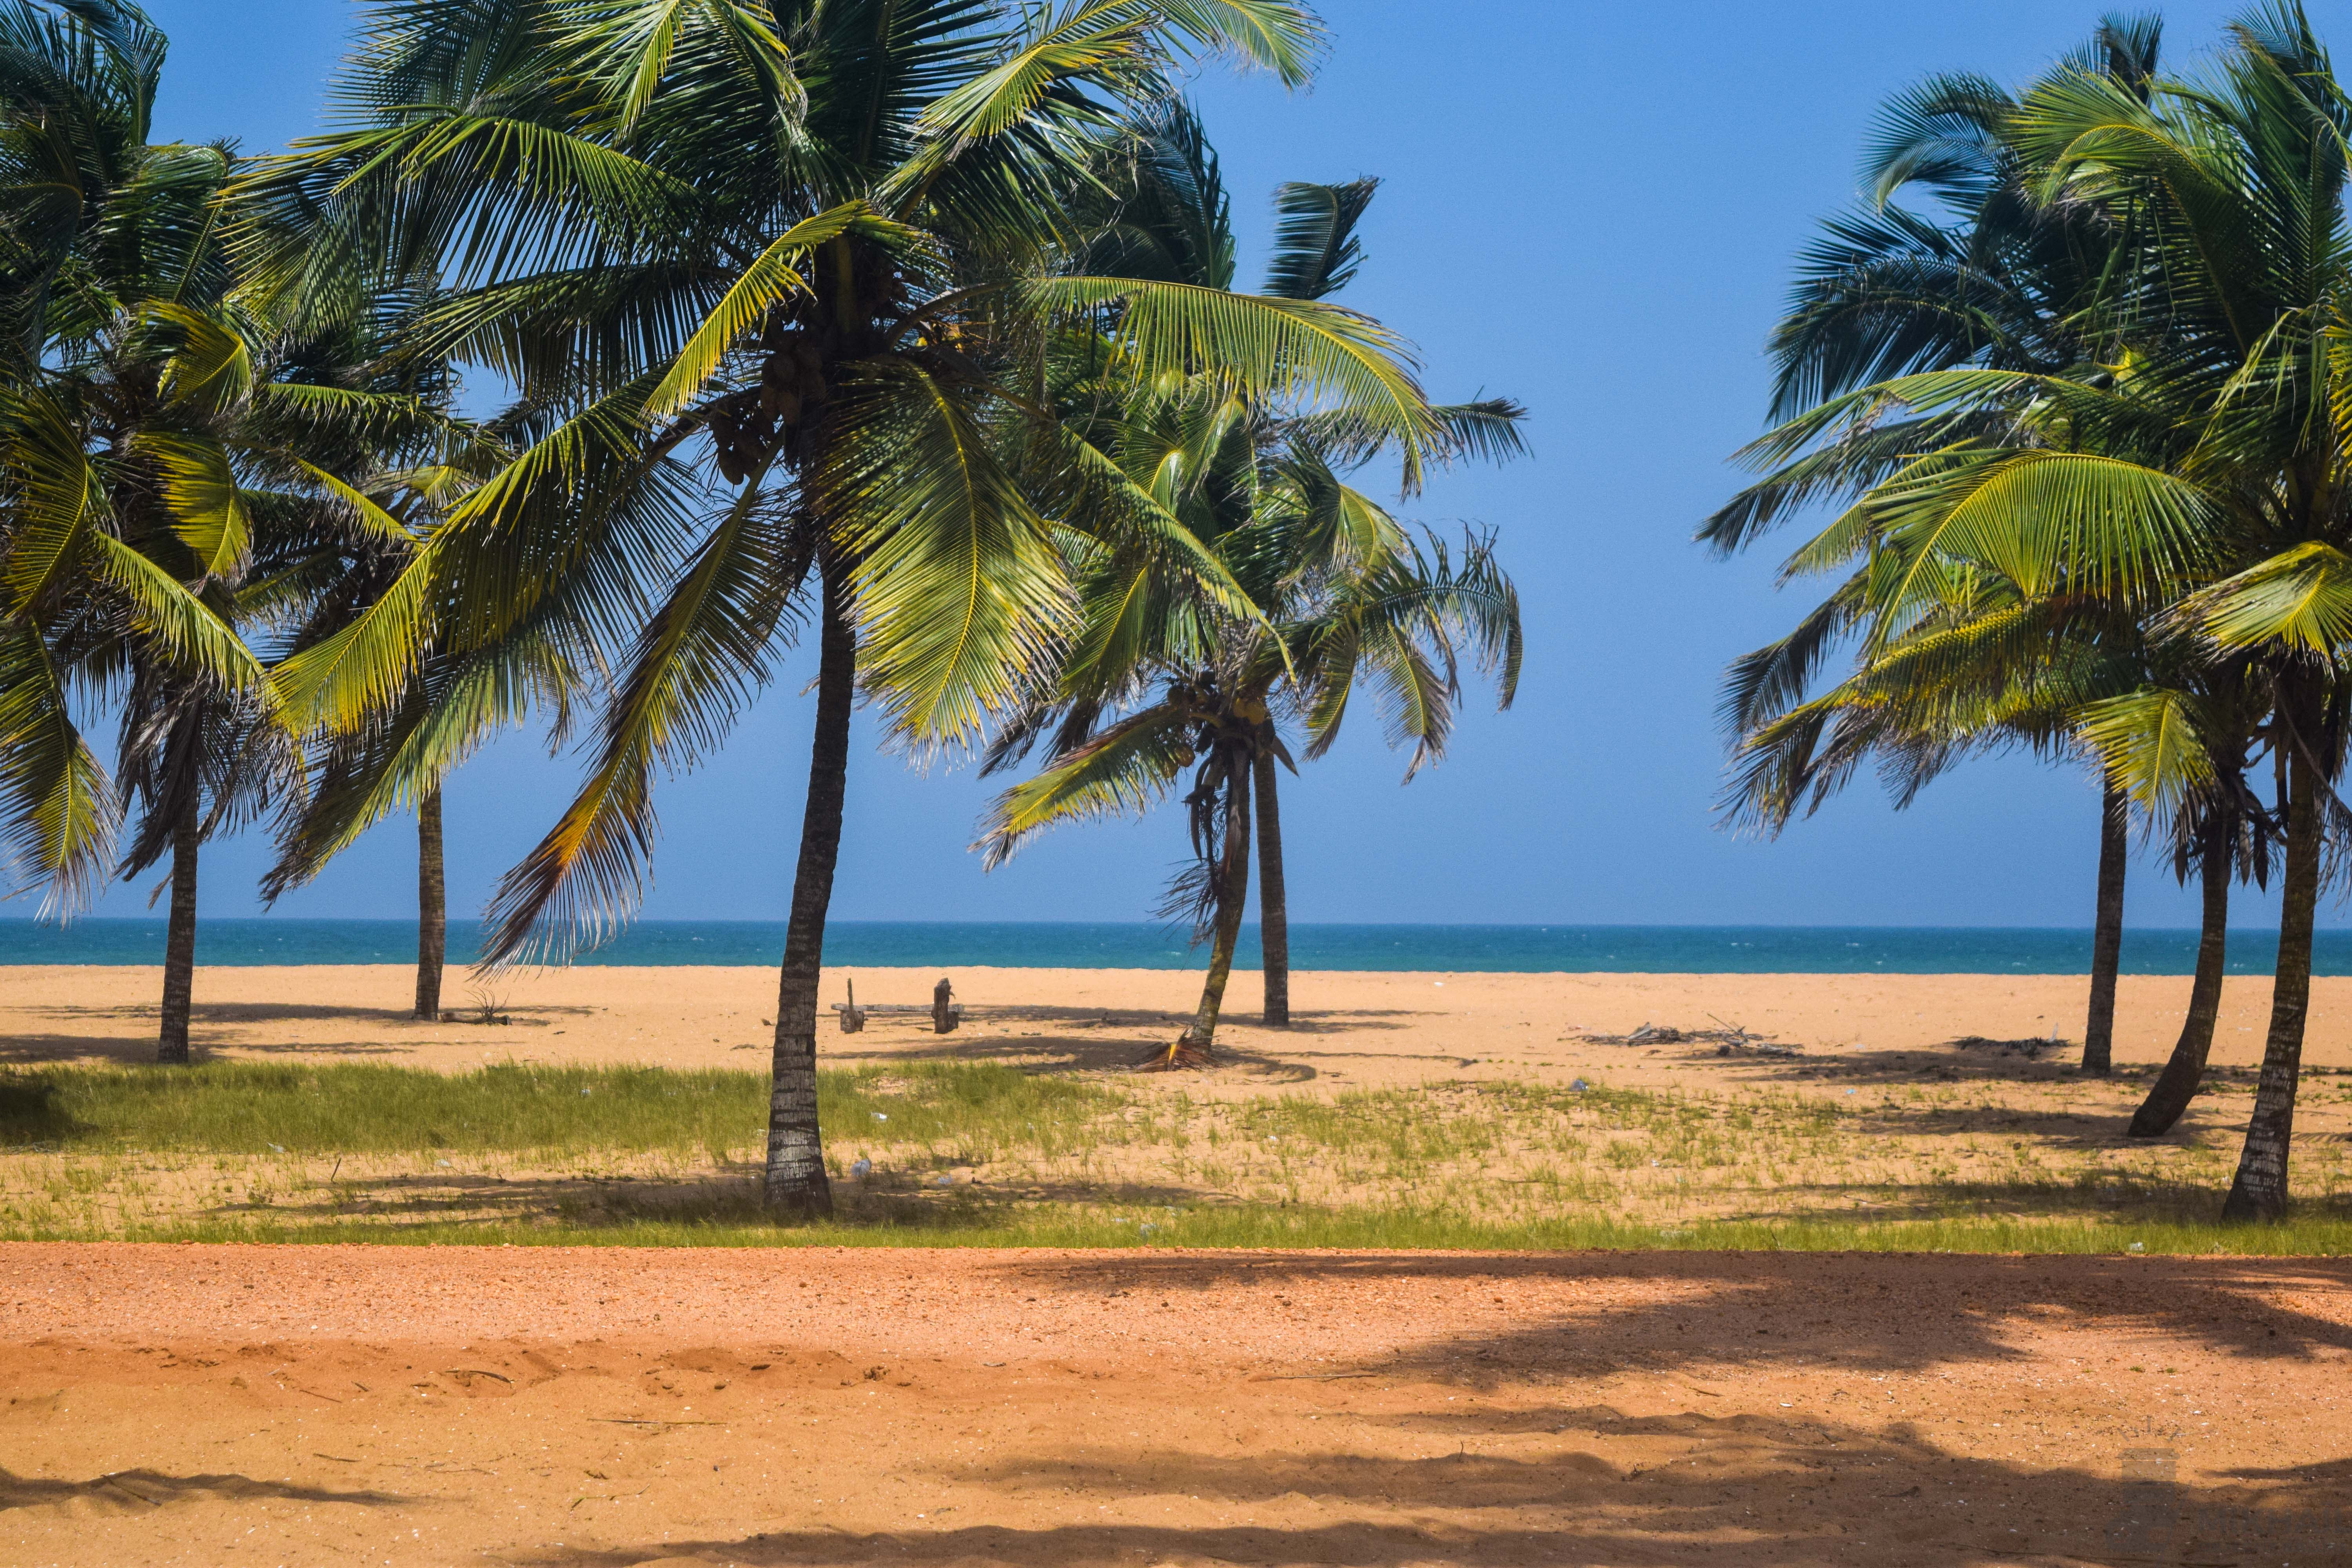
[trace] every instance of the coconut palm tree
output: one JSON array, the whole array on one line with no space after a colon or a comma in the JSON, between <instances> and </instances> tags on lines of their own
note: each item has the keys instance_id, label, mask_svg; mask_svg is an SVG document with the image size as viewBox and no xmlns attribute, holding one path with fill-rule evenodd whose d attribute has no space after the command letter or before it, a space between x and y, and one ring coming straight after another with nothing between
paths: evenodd
<instances>
[{"instance_id":1,"label":"coconut palm tree","mask_svg":"<svg viewBox=\"0 0 2352 1568\"><path fill-rule=\"evenodd\" d=\"M1129 548L1096 552L1079 563L1082 637L989 752L988 772L1013 766L1045 740L1045 770L999 800L982 838L992 867L1049 823L1147 805L1192 770L1186 803L1194 859L1177 878L1163 912L1188 917L1212 954L1196 1017L1155 1065L1193 1065L1209 1056L1245 907L1253 816L1256 817L1269 1024L1287 1024L1285 921L1275 770L1294 763L1277 723L1286 708L1308 725L1311 757L1330 745L1357 684L1375 684L1394 719L1394 738L1416 742L1414 769L1443 750L1458 690L1458 643L1494 657L1507 703L1519 663L1517 599L1485 540L1473 538L1457 567L1441 545L1425 554L1385 510L1340 477L1392 447L1391 426L1343 405L1311 409L1234 395L1212 375L1137 390L1103 378L1103 357L1074 344L1054 405L1082 440L1116 459L1132 485L1225 565L1251 596L1247 615L1195 592L1159 538L1139 534ZM1235 247L1216 157L1191 109L1177 101L1141 117L1130 131L1078 264L1096 274L1121 273L1229 293L1236 273ZM1361 258L1352 230L1375 186L1365 180L1345 186L1286 184L1276 197L1282 224L1265 297L1319 300L1345 283ZM1519 407L1500 399L1438 408L1426 449L1443 458L1516 453Z\"/></svg>"},{"instance_id":2,"label":"coconut palm tree","mask_svg":"<svg viewBox=\"0 0 2352 1568\"><path fill-rule=\"evenodd\" d=\"M2265 884L2284 798L2266 806L2247 784L2247 774L2269 703L2259 671L2243 659L2216 660L2189 639L2171 639L2167 669L2134 691L2086 704L2079 716L2080 733L2104 758L2108 777L2154 816L2170 824L2176 874L2185 882L2194 868L2201 889L2200 933L2189 1002L2175 1047L2127 1126L2130 1137L2159 1137L2174 1126L2201 1086L2217 1020L2226 958L2229 888L2233 877Z\"/></svg>"},{"instance_id":3,"label":"coconut palm tree","mask_svg":"<svg viewBox=\"0 0 2352 1568\"><path fill-rule=\"evenodd\" d=\"M16 878L47 887L50 909L68 912L106 874L127 788L141 812L121 868L132 875L169 856L172 865L159 1058L187 1060L199 848L210 834L245 820L293 784L289 749L255 656L238 635L254 563L296 533L373 527L331 467L373 422L401 416L404 406L324 375L320 344L297 339L244 300L220 235L220 200L236 168L227 148L150 142L150 121L167 41L134 5L107 0L0 3L0 784ZM110 779L75 723L75 695L114 708L121 720L121 776Z\"/></svg>"},{"instance_id":4,"label":"coconut palm tree","mask_svg":"<svg viewBox=\"0 0 2352 1568\"><path fill-rule=\"evenodd\" d=\"M551 713L555 744L565 740L575 696L590 683L581 665L594 657L594 638L588 629L551 625L543 616L468 659L428 656L418 664L409 688L360 727L310 737L307 788L291 799L277 827L280 854L261 882L266 903L310 880L366 829L390 814L414 812L418 847L419 941L414 1014L426 1021L439 1018L446 943L446 871L442 824L443 784L448 773L496 731L522 722L536 709ZM393 586L448 506L493 472L508 454L496 431L457 420L446 411L451 391L442 367L425 366L429 383L417 390L433 416L417 421L409 440L348 469L352 486L397 527L363 539L324 535L305 540L273 565L270 581L276 660L289 657L348 628Z\"/></svg>"},{"instance_id":5,"label":"coconut palm tree","mask_svg":"<svg viewBox=\"0 0 2352 1568\"><path fill-rule=\"evenodd\" d=\"M1387 546L1371 563L1320 563L1296 576L1314 513L1283 507L1267 487L1247 525L1217 542L1238 556L1293 563L1267 598L1276 607L1270 625L1172 603L1139 631L1115 669L1098 664L1070 678L1001 735L989 766L1009 767L1044 740L1046 762L1036 775L1001 795L984 826L982 845L993 868L1036 833L1057 824L1145 811L1190 776L1185 804L1193 859L1174 878L1160 915L1189 919L1195 942L1211 945L1210 962L1192 1022L1144 1065L1163 1068L1205 1065L1213 1056L1215 1035L1246 905L1254 802L1264 768L1295 764L1275 721L1278 704L1300 710L1315 755L1328 745L1356 687L1373 685L1390 711L1392 736L1433 735L1415 760L1441 749L1460 689L1459 664L1465 652L1495 674L1507 697L1515 684L1519 658L1517 595L1485 539L1473 536L1456 559L1443 544ZM1120 615L1104 596L1087 600L1090 624ZM1247 584L1259 575L1239 558L1235 574Z\"/></svg>"},{"instance_id":6,"label":"coconut palm tree","mask_svg":"<svg viewBox=\"0 0 2352 1568\"><path fill-rule=\"evenodd\" d=\"M1064 543L1159 531L1178 555L1191 547L1116 468L1034 404L1042 365L1074 332L1110 348L1115 374L1137 384L1213 367L1236 387L1333 397L1368 411L1417 463L1433 419L1389 334L1340 308L1049 270L1119 116L1163 96L1177 60L1218 50L1302 80L1319 35L1311 15L1279 0L1106 0L1030 8L994 0L517 0L461 5L409 0L376 8L341 96L351 121L271 170L254 194L269 210L240 235L253 266L286 295L326 300L351 267L440 290L412 350L495 369L517 387L515 458L452 507L393 585L352 626L279 665L274 686L305 728L342 731L391 705L428 650L470 658L541 614L603 628L617 669L581 794L492 902L489 957L562 951L627 913L653 837L652 773L693 763L764 684L803 612L819 640L815 732L777 1012L765 1196L782 1214L830 1212L813 1076L818 969L838 847L853 700L862 686L914 747L966 744L1076 627ZM1239 609L1246 599L1213 557L1189 554L1206 593Z\"/></svg>"},{"instance_id":7,"label":"coconut palm tree","mask_svg":"<svg viewBox=\"0 0 2352 1568\"><path fill-rule=\"evenodd\" d=\"M2352 370L2340 336L2352 320L2352 238L2343 204L2352 109L2301 5L2283 3L2247 13L2209 81L2165 84L2149 100L2116 93L2093 78L2052 81L2027 100L2016 134L2049 200L2094 200L2144 214L2162 262L2118 279L2118 318L2164 322L2160 341L2135 377L2192 443L2160 484L2144 468L2119 484L2097 531L2062 541L2089 567L2110 573L2130 562L2159 563L2211 584L2182 600L2175 616L2221 651L2249 657L2269 690L2271 741L2285 773L2282 928L2270 1028L2247 1139L2224 1210L2231 1218L2272 1217L2283 1212L2310 975L2310 940L2344 747L2340 568L2352 536L2344 417Z\"/></svg>"},{"instance_id":8,"label":"coconut palm tree","mask_svg":"<svg viewBox=\"0 0 2352 1568\"><path fill-rule=\"evenodd\" d=\"M1971 365L2028 374L2065 372L2097 353L2096 315L2086 310L2105 278L2137 244L2128 225L2090 204L2054 208L2036 200L2009 132L2019 101L1998 84L1972 74L1939 74L1895 97L1881 113L1864 163L1869 205L1830 222L1803 257L1788 313L1774 332L1776 420L1791 421L1856 388L1907 374ZM1844 713L1835 765L1813 766L1786 753L1819 736L1817 721L1781 722L1864 600L1851 581L1790 635L1735 665L1724 712L1747 760L1727 803L1732 815L1779 830L1802 794L1846 778L1864 754L1853 747L1866 733L1886 741L1898 797L1906 804L1927 777L1969 750L2021 740L2044 752L2074 750L2045 703L2009 708L2009 721L1940 740L1909 732L1877 708L1831 701L1817 716ZM1811 451L1746 491L1701 527L1700 538L1726 554L1740 549L1797 506L1828 493L1864 491L1921 451L1922 425L1899 418L1840 447ZM2109 1072L2128 850L2126 794L2103 790L2091 982L2082 1066L2094 1074ZM2162 28L2157 18L2113 16L2056 68L2062 76L2091 74L2144 100L2157 72ZM1790 559L1789 576L1852 563L1860 539L1849 515ZM1965 439L1984 432L1948 418L1931 426L1939 440ZM1948 215L1942 221L1897 203L1914 192ZM1966 605L1942 603L1932 618L1946 632ZM1806 781L1797 795L1775 794L1801 773ZM1768 440L1755 451L1787 452Z\"/></svg>"},{"instance_id":9,"label":"coconut palm tree","mask_svg":"<svg viewBox=\"0 0 2352 1568\"><path fill-rule=\"evenodd\" d=\"M1834 449L1841 432L1874 428L1895 408L1923 417L1855 515L1873 549L1873 616L1895 626L1916 583L1959 564L2000 570L2036 601L2081 604L2242 666L2267 707L2262 733L2282 781L2283 925L2263 1075L2225 1215L2254 1219L2282 1213L2310 974L2310 939L2344 743L2341 628L2350 625L2352 516L2345 505L2341 331L2347 320L2346 140L2352 113L2302 9L2285 4L2249 14L2208 81L2158 81L2143 95L2094 72L2060 73L2035 87L2010 122L2009 138L2045 205L2115 213L2138 237L2136 253L2105 274L2093 307L2111 342L2094 362L2060 374L1966 370L1902 375L1829 401L1769 438L1789 458ZM2186 731L2155 725L2142 744L2194 757Z\"/></svg>"}]
</instances>

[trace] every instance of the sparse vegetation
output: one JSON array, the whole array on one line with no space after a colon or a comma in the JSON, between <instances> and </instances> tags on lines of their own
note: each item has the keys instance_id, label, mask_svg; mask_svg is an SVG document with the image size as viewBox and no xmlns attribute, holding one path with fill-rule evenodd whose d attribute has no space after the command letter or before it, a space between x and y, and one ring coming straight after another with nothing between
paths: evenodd
<instances>
[{"instance_id":1,"label":"sparse vegetation","mask_svg":"<svg viewBox=\"0 0 2352 1568\"><path fill-rule=\"evenodd\" d=\"M1784 1089L1664 1093L1486 1080L1322 1095L1290 1091L1210 1100L1168 1081L1034 1072L1003 1065L921 1062L826 1071L818 1081L845 1202L835 1224L780 1230L757 1200L767 1080L754 1071L496 1066L456 1076L366 1063L299 1067L224 1061L184 1071L56 1067L0 1076L0 1237L704 1244L1095 1245L1731 1248L2329 1253L2352 1252L2352 1149L2331 1140L2308 1156L2315 1195L2282 1227L2220 1226L2212 1187L2231 1159L2227 1138L2122 1146L2082 1134L2116 1108L2065 1099L2026 1111L1985 1083L1874 1084L1844 1103Z\"/></svg>"}]
</instances>

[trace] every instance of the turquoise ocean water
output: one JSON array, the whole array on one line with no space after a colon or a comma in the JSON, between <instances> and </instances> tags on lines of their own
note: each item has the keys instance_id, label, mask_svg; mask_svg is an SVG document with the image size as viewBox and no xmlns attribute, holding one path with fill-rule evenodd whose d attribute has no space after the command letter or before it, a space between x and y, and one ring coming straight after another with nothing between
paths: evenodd
<instances>
[{"instance_id":1,"label":"turquoise ocean water","mask_svg":"<svg viewBox=\"0 0 2352 1568\"><path fill-rule=\"evenodd\" d=\"M2082 973L2089 968L2090 931L2064 929L1302 924L1291 927L1292 964L1301 970L1481 972ZM1191 968L1203 961L1175 931L1141 923L835 922L828 931L826 961L851 966L971 967ZM199 963L222 965L382 963L413 962L416 941L412 921L210 919L199 930ZM782 954L782 921L642 921L576 963L598 965L772 965ZM0 964L151 964L162 960L163 920L88 920L62 928L16 919L0 921ZM2188 974L2194 966L2195 931L2143 929L2126 933L2122 963L2126 973ZM2274 961L2274 931L2232 931L2229 971L2266 973ZM2315 942L2316 973L2352 975L2352 931L2320 932ZM451 922L450 958L469 962L479 936L475 922ZM1240 962L1253 967L1260 959L1252 926Z\"/></svg>"}]
</instances>

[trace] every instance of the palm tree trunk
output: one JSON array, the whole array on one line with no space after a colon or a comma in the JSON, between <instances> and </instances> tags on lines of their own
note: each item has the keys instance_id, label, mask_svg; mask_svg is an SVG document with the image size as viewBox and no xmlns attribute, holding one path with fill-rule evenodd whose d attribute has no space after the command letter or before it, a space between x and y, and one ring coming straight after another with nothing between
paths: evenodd
<instances>
[{"instance_id":1,"label":"palm tree trunk","mask_svg":"<svg viewBox=\"0 0 2352 1568\"><path fill-rule=\"evenodd\" d=\"M817 706L803 830L781 973L773 1048L770 1127L763 1191L767 1206L788 1218L822 1220L834 1213L817 1115L815 1037L824 938L841 836L855 682L856 649L849 564L828 549L822 563L823 598Z\"/></svg>"},{"instance_id":2,"label":"palm tree trunk","mask_svg":"<svg viewBox=\"0 0 2352 1568\"><path fill-rule=\"evenodd\" d=\"M2123 930L2125 883L2128 852L2127 795L2111 785L2104 795L2091 988L2081 1068L2084 1072L2105 1077L2112 1071L2113 1026Z\"/></svg>"},{"instance_id":3,"label":"palm tree trunk","mask_svg":"<svg viewBox=\"0 0 2352 1568\"><path fill-rule=\"evenodd\" d=\"M1260 880L1259 897L1264 983L1263 1023L1271 1027L1286 1027L1290 1022L1288 988L1289 957L1287 940L1286 889L1283 862L1277 794L1276 761L1270 747L1260 746L1253 767Z\"/></svg>"},{"instance_id":4,"label":"palm tree trunk","mask_svg":"<svg viewBox=\"0 0 2352 1568\"><path fill-rule=\"evenodd\" d=\"M158 1057L159 1064L185 1065L190 1061L190 1028L196 931L197 871L200 839L198 793L192 788L173 828L173 862Z\"/></svg>"},{"instance_id":5,"label":"palm tree trunk","mask_svg":"<svg viewBox=\"0 0 2352 1568\"><path fill-rule=\"evenodd\" d=\"M2232 869L2228 814L2215 811L2205 825L2201 870L2202 906L2200 937L2189 1004L2181 1032L2168 1063L2135 1114L2126 1132L2134 1138L2155 1138L2168 1132L2182 1116L2201 1084L2215 1030L2223 982L2230 880Z\"/></svg>"},{"instance_id":6,"label":"palm tree trunk","mask_svg":"<svg viewBox=\"0 0 2352 1568\"><path fill-rule=\"evenodd\" d=\"M1237 767L1228 775L1224 844L1222 847L1216 921L1213 931L1211 963L1194 1021L1167 1055L1165 1065L1173 1066L1204 1062L1213 1055L1215 1034L1246 904L1250 840L1250 775Z\"/></svg>"},{"instance_id":7,"label":"palm tree trunk","mask_svg":"<svg viewBox=\"0 0 2352 1568\"><path fill-rule=\"evenodd\" d=\"M2275 1219L2285 1211L2288 1191L2288 1166L2301 1053L2308 1006L2312 940L2320 873L2322 835L2316 799L2319 782L2299 740L2290 759L2288 816L2281 923L2271 1020L2253 1108L2237 1171L2222 1211L2226 1220ZM2315 733L2315 722L2298 725L2300 736ZM2295 718L2305 718L2314 705L2305 703Z\"/></svg>"},{"instance_id":8,"label":"palm tree trunk","mask_svg":"<svg viewBox=\"0 0 2352 1568\"><path fill-rule=\"evenodd\" d=\"M419 876L419 944L415 1005L415 1016L427 1021L438 1021L441 1008L441 991L446 943L446 889L441 795L437 787L423 796L418 805Z\"/></svg>"}]
</instances>

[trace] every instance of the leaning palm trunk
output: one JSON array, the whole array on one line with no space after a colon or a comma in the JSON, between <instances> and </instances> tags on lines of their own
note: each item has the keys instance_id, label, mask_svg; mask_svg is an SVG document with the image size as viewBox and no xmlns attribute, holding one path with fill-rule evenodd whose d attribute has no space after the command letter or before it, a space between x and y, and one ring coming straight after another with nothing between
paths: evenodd
<instances>
[{"instance_id":1,"label":"leaning palm trunk","mask_svg":"<svg viewBox=\"0 0 2352 1568\"><path fill-rule=\"evenodd\" d=\"M2223 980L2231 857L2228 817L2215 811L2206 826L2201 870L2202 907L2200 938L2189 1005L2179 1039L2168 1061L2128 1125L2128 1135L2140 1138L2161 1137L2176 1124L2200 1087L2216 1026Z\"/></svg>"},{"instance_id":2,"label":"leaning palm trunk","mask_svg":"<svg viewBox=\"0 0 2352 1568\"><path fill-rule=\"evenodd\" d=\"M199 803L193 788L172 829L173 862L158 1057L159 1063L184 1065L190 1061L190 1030L196 931L197 869L200 844Z\"/></svg>"},{"instance_id":3,"label":"leaning palm trunk","mask_svg":"<svg viewBox=\"0 0 2352 1568\"><path fill-rule=\"evenodd\" d=\"M803 830L781 973L775 1031L764 1197L768 1206L793 1219L823 1219L834 1213L817 1115L815 1037L824 938L841 836L856 670L849 565L828 550L822 563L823 595L817 707Z\"/></svg>"},{"instance_id":4,"label":"leaning palm trunk","mask_svg":"<svg viewBox=\"0 0 2352 1568\"><path fill-rule=\"evenodd\" d=\"M1276 762L1270 747L1260 747L1253 765L1260 879L1259 900L1264 984L1263 1022L1269 1027L1286 1027L1290 1023L1288 989L1289 960L1287 942L1286 895L1278 812Z\"/></svg>"},{"instance_id":5,"label":"leaning palm trunk","mask_svg":"<svg viewBox=\"0 0 2352 1568\"><path fill-rule=\"evenodd\" d=\"M1211 962L1194 1021L1164 1053L1158 1053L1147 1065L1160 1069L1204 1066L1213 1059L1214 1037L1236 949L1246 901L1250 842L1250 772L1243 766L1232 766L1225 775L1226 805L1223 841L1214 872L1216 902Z\"/></svg>"},{"instance_id":6,"label":"leaning palm trunk","mask_svg":"<svg viewBox=\"0 0 2352 1568\"><path fill-rule=\"evenodd\" d=\"M2110 784L2104 795L2097 884L2097 902L2089 1005L2081 1068L2085 1072L2105 1077L2112 1071L2113 1028L2123 928L2125 884L2128 853L2126 793Z\"/></svg>"},{"instance_id":7,"label":"leaning palm trunk","mask_svg":"<svg viewBox=\"0 0 2352 1568\"><path fill-rule=\"evenodd\" d=\"M419 942L415 1005L415 1016L431 1022L439 1018L446 941L446 886L441 794L436 788L425 795L418 805L419 873Z\"/></svg>"},{"instance_id":8,"label":"leaning palm trunk","mask_svg":"<svg viewBox=\"0 0 2352 1568\"><path fill-rule=\"evenodd\" d=\"M2311 977L2311 948L2319 882L2322 838L2314 763L2302 742L2316 726L2290 728L2290 780L2282 914L2270 1026L2253 1108L2237 1171L2222 1211L2226 1220L2273 1219L2283 1215L2287 1203L2289 1155ZM2305 704L2295 718L2305 718L2313 705Z\"/></svg>"}]
</instances>

